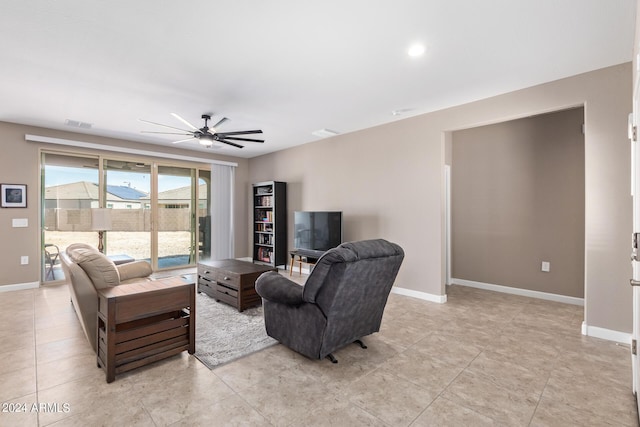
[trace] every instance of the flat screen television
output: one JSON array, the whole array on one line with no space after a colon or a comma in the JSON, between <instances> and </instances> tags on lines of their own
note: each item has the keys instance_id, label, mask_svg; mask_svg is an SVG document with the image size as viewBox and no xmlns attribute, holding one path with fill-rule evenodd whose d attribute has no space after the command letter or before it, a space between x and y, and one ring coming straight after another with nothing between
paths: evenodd
<instances>
[{"instance_id":1,"label":"flat screen television","mask_svg":"<svg viewBox=\"0 0 640 427\"><path fill-rule=\"evenodd\" d=\"M310 256L319 256L324 252L341 244L342 242L342 212L336 211L294 211L294 246L296 250L303 252L307 251Z\"/></svg>"}]
</instances>

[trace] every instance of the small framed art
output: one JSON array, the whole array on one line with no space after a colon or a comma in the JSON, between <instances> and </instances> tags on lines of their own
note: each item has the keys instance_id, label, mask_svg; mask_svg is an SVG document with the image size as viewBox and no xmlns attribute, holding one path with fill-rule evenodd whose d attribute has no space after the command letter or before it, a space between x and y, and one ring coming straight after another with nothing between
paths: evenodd
<instances>
[{"instance_id":1,"label":"small framed art","mask_svg":"<svg viewBox=\"0 0 640 427\"><path fill-rule=\"evenodd\" d=\"M0 206L3 208L27 208L27 186L18 184L0 184L1 199Z\"/></svg>"}]
</instances>

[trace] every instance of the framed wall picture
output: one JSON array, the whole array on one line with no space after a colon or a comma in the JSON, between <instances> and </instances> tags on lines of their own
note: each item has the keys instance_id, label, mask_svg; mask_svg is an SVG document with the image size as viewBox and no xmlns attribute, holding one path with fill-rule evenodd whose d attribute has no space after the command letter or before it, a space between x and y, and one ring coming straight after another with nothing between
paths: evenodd
<instances>
[{"instance_id":1,"label":"framed wall picture","mask_svg":"<svg viewBox=\"0 0 640 427\"><path fill-rule=\"evenodd\" d=\"M27 208L27 186L18 184L0 184L1 200L0 206L4 208Z\"/></svg>"}]
</instances>

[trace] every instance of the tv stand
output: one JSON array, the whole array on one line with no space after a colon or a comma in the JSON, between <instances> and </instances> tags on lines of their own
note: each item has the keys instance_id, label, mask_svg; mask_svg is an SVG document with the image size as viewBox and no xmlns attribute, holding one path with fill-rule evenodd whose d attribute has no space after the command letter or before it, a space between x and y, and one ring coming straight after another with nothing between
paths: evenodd
<instances>
[{"instance_id":1,"label":"tv stand","mask_svg":"<svg viewBox=\"0 0 640 427\"><path fill-rule=\"evenodd\" d=\"M300 275L303 263L313 266L322 255L325 252L321 251L302 249L298 249L296 250L290 251L291 260L290 261L290 276L292 275L293 267L295 262L298 262ZM295 260L297 256L297 261Z\"/></svg>"},{"instance_id":2,"label":"tv stand","mask_svg":"<svg viewBox=\"0 0 640 427\"><path fill-rule=\"evenodd\" d=\"M302 257L319 259L324 253L326 251L307 249L296 249L290 252L293 255L302 256Z\"/></svg>"}]
</instances>

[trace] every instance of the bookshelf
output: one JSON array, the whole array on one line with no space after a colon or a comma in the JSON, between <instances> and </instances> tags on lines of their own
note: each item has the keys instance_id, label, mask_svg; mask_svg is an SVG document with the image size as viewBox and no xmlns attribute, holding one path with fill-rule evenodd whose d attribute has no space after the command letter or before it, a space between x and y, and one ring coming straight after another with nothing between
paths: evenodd
<instances>
[{"instance_id":1,"label":"bookshelf","mask_svg":"<svg viewBox=\"0 0 640 427\"><path fill-rule=\"evenodd\" d=\"M286 182L270 181L253 184L253 262L276 267L287 264L287 234L286 201Z\"/></svg>"}]
</instances>

